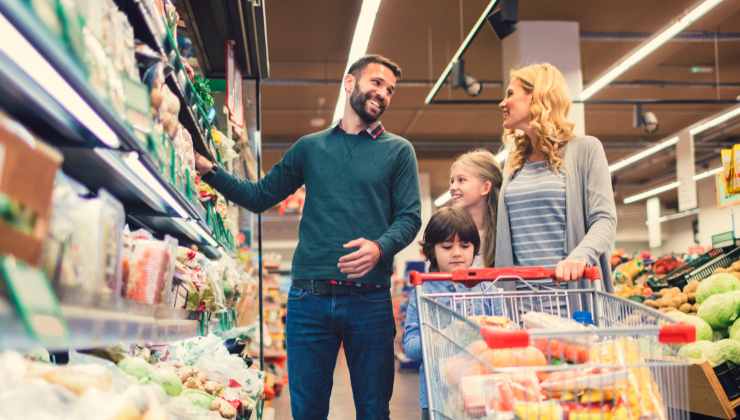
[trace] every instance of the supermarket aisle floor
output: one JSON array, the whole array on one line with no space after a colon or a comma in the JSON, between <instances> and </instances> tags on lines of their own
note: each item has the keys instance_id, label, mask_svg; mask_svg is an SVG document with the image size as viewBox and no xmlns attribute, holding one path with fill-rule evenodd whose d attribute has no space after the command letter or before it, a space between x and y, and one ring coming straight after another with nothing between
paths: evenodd
<instances>
[{"instance_id":1,"label":"supermarket aisle floor","mask_svg":"<svg viewBox=\"0 0 740 420\"><path fill-rule=\"evenodd\" d=\"M418 403L418 372L400 372L396 371L393 396L391 403L391 420L417 420L421 417ZM334 385L331 398L329 420L350 420L355 418L355 413L349 375L344 354L340 352L334 376ZM275 412L274 420L290 420L290 397L286 389L280 397L274 402Z\"/></svg>"}]
</instances>

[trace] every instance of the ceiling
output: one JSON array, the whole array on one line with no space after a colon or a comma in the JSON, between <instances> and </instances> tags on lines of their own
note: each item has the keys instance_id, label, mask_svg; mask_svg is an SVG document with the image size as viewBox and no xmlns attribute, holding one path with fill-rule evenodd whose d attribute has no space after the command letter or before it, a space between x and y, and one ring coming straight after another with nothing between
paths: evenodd
<instances>
[{"instance_id":1,"label":"ceiling","mask_svg":"<svg viewBox=\"0 0 740 420\"><path fill-rule=\"evenodd\" d=\"M415 144L422 169L432 173L432 194L437 195L446 189L448 168L455 155L480 145L498 150L501 130L501 116L495 105L424 105L424 99L489 0L386 0L381 3L368 51L385 55L398 62L403 69L404 77L383 120L388 129L407 138ZM333 113L361 0L282 0L267 3L267 24L271 77L263 86L263 145L265 149L265 167L269 168L289 145L302 135L325 127ZM740 0L726 0L687 30L719 32L730 36L729 40L676 41L668 42L591 99L648 99L734 99L740 95L740 16ZM584 85L592 80L639 43L639 38L625 41L612 33L654 33L697 0L659 0L652 2L641 0L572 0L557 3L547 0L519 0L519 20L558 20L579 22L582 37L580 45ZM657 114L660 124L657 133L648 135L633 126L634 105L607 105L587 104L585 108L586 132L601 139L607 150L608 159L613 162L729 106L725 104L653 105L643 107ZM480 99L498 99L502 90L501 42L486 24L465 54L466 72L486 82ZM675 178L675 157L672 150L617 173L615 181L618 199ZM720 143L738 142L740 131L736 123L697 142L697 163L701 165L717 156ZM443 87L437 98L471 99L462 92ZM691 73L691 66L705 66L710 73Z\"/></svg>"}]
</instances>

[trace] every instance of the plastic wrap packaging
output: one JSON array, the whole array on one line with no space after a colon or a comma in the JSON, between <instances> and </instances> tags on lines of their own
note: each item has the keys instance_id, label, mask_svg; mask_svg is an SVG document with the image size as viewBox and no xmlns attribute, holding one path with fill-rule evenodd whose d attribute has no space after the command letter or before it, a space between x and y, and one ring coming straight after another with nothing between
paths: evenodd
<instances>
[{"instance_id":1,"label":"plastic wrap packaging","mask_svg":"<svg viewBox=\"0 0 740 420\"><path fill-rule=\"evenodd\" d=\"M72 185L60 181L55 188L51 228L44 253L44 269L64 301L77 303L107 305L120 297L122 268L121 261L121 242L125 216L123 205L104 190L100 190L97 198L81 199Z\"/></svg>"},{"instance_id":2,"label":"plastic wrap packaging","mask_svg":"<svg viewBox=\"0 0 740 420\"><path fill-rule=\"evenodd\" d=\"M127 260L127 274L125 292L126 299L148 304L172 303L172 280L174 273L177 242L174 238L167 236L164 241L145 239L136 239L131 244Z\"/></svg>"}]
</instances>

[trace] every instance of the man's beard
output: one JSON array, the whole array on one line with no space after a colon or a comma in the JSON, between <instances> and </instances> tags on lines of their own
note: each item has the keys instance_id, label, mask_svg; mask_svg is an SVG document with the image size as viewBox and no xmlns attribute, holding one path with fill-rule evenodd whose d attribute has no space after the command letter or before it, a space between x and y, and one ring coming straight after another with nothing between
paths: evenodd
<instances>
[{"instance_id":1,"label":"man's beard","mask_svg":"<svg viewBox=\"0 0 740 420\"><path fill-rule=\"evenodd\" d=\"M366 109L366 103L374 98L371 92L363 93L359 87L357 82L350 96L350 105L363 122L369 125L377 121L381 117L385 110L385 106L381 100L376 101L380 104L378 114L375 116L369 113Z\"/></svg>"}]
</instances>

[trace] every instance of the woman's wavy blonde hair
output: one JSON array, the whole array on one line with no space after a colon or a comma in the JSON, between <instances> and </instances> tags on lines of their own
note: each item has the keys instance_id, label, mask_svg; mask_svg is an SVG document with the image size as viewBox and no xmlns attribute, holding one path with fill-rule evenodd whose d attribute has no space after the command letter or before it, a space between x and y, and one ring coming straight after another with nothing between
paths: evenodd
<instances>
[{"instance_id":1,"label":"woman's wavy blonde hair","mask_svg":"<svg viewBox=\"0 0 740 420\"><path fill-rule=\"evenodd\" d=\"M513 173L522 167L524 163L533 151L533 145L544 153L551 169L557 172L562 168L562 149L575 136L573 131L575 124L566 120L571 104L564 76L556 67L548 63L530 65L510 71L510 80L518 80L528 94L532 95L529 113L530 125L536 134L537 139L529 139L527 135L519 130L504 129L503 142L512 146L506 166L509 173Z\"/></svg>"},{"instance_id":2,"label":"woman's wavy blonde hair","mask_svg":"<svg viewBox=\"0 0 740 420\"><path fill-rule=\"evenodd\" d=\"M495 258L496 216L499 194L502 183L502 173L499 165L493 153L485 149L476 149L461 155L456 159L452 166L461 165L475 174L483 180L491 182L491 189L487 198L487 208L484 216L483 225L481 228L485 229L485 238L480 238L483 243L480 252L485 267L493 267Z\"/></svg>"}]
</instances>

